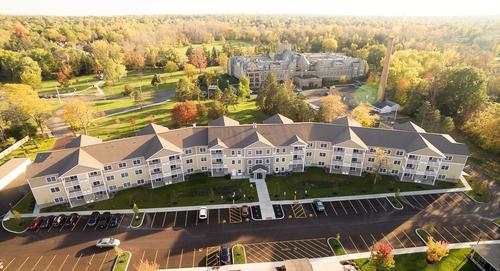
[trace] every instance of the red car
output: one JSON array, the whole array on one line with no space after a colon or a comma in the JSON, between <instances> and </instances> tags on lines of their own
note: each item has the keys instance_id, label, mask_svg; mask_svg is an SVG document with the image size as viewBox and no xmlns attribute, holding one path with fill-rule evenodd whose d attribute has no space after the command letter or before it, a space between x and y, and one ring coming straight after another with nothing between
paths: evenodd
<instances>
[{"instance_id":1,"label":"red car","mask_svg":"<svg viewBox=\"0 0 500 271\"><path fill-rule=\"evenodd\" d=\"M33 219L28 229L31 231L33 231L37 230L40 226L44 219L44 217L37 217Z\"/></svg>"}]
</instances>

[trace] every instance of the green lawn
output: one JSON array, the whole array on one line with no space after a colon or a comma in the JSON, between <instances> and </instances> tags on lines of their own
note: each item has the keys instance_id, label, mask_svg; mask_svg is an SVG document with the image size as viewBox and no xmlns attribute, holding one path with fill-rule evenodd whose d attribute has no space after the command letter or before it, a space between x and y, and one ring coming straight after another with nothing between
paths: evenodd
<instances>
[{"instance_id":1,"label":"green lawn","mask_svg":"<svg viewBox=\"0 0 500 271\"><path fill-rule=\"evenodd\" d=\"M476 200L476 201L485 203L490 201L491 197L491 192L489 188L488 183L486 180L480 181L477 177L469 176L470 177L466 177L468 183L471 185L472 189L471 191L466 191L467 195L468 195Z\"/></svg>"},{"instance_id":2,"label":"green lawn","mask_svg":"<svg viewBox=\"0 0 500 271\"><path fill-rule=\"evenodd\" d=\"M132 98L128 97L124 97L120 99L98 100L93 103L94 108L96 112L101 112L116 109L125 108L134 106L138 106ZM144 103L150 103L153 101L153 97L149 94L148 94L146 95L145 96Z\"/></svg>"},{"instance_id":3,"label":"green lawn","mask_svg":"<svg viewBox=\"0 0 500 271\"><path fill-rule=\"evenodd\" d=\"M32 218L21 218L18 220L12 218L6 221L3 221L3 226L13 231L20 232L21 232L27 229L29 226L32 220Z\"/></svg>"},{"instance_id":4,"label":"green lawn","mask_svg":"<svg viewBox=\"0 0 500 271\"><path fill-rule=\"evenodd\" d=\"M20 147L1 159L0 160L0 164L13 158L29 158L33 160L38 152L42 152L46 151L50 149L54 146L55 142L55 138L42 138L33 138L24 144Z\"/></svg>"},{"instance_id":5,"label":"green lawn","mask_svg":"<svg viewBox=\"0 0 500 271\"><path fill-rule=\"evenodd\" d=\"M388 199L392 204L395 207L399 209L403 208L403 206L399 200L395 197L387 197Z\"/></svg>"},{"instance_id":6,"label":"green lawn","mask_svg":"<svg viewBox=\"0 0 500 271\"><path fill-rule=\"evenodd\" d=\"M426 263L426 253L419 253L396 255L394 257L396 265L392 270L399 271L480 271L467 257L471 252L471 249L467 248L463 249L452 249L447 257L443 258L441 262L430 265ZM353 261L355 261L362 271L376 271L375 267L369 263L367 259L358 259Z\"/></svg>"},{"instance_id":7,"label":"green lawn","mask_svg":"<svg viewBox=\"0 0 500 271\"><path fill-rule=\"evenodd\" d=\"M143 222L145 214L146 213L139 213L138 212L137 217L137 219L135 215L134 214L134 218L131 222L131 226L135 228L137 228L141 226Z\"/></svg>"},{"instance_id":8,"label":"green lawn","mask_svg":"<svg viewBox=\"0 0 500 271\"><path fill-rule=\"evenodd\" d=\"M131 255L131 253L129 252L124 252L123 254L119 256L119 258L116 263L117 264L113 266L113 271L126 271L127 265L130 259Z\"/></svg>"},{"instance_id":9,"label":"green lawn","mask_svg":"<svg viewBox=\"0 0 500 271\"><path fill-rule=\"evenodd\" d=\"M376 83L369 83L358 88L355 92L352 101L349 103L354 106L355 106L361 103L366 102L370 104L371 104L375 103L377 98L378 84Z\"/></svg>"},{"instance_id":10,"label":"green lawn","mask_svg":"<svg viewBox=\"0 0 500 271\"><path fill-rule=\"evenodd\" d=\"M16 204L12 209L24 214L29 213L33 213L34 207L36 203L32 193L30 192L27 194L18 202Z\"/></svg>"},{"instance_id":11,"label":"green lawn","mask_svg":"<svg viewBox=\"0 0 500 271\"><path fill-rule=\"evenodd\" d=\"M127 113L107 117L97 120L89 130L89 134L100 138L106 140L121 138L135 135L140 129L149 124L150 116L155 115L155 123L172 128L174 127L174 123L171 118L171 111L176 103L174 100L163 104L141 109ZM247 101L241 101L238 105L229 107L229 117L233 118L243 123L247 123L260 122L266 118L266 116L256 108L255 100L252 99ZM196 122L200 125L206 125L209 119L205 118ZM132 126L131 119L136 118L136 124ZM210 101L203 101L207 106L208 109ZM116 123L118 119L120 123Z\"/></svg>"},{"instance_id":12,"label":"green lawn","mask_svg":"<svg viewBox=\"0 0 500 271\"><path fill-rule=\"evenodd\" d=\"M232 249L233 257L234 261L233 264L246 264L246 257L244 247L241 245L234 245Z\"/></svg>"},{"instance_id":13,"label":"green lawn","mask_svg":"<svg viewBox=\"0 0 500 271\"><path fill-rule=\"evenodd\" d=\"M127 209L131 209L135 201L140 209L159 207L186 206L233 203L230 197L233 192L237 192L241 199L235 200L236 203L251 202L258 200L257 194L255 188L251 186L248 180L230 180L220 177L209 177L203 174L191 175L185 182L170 185L154 189L147 188L143 186L124 190L119 192L111 199L73 208L71 209L76 211L83 210ZM44 212L56 212L70 210L66 205L59 205L43 209Z\"/></svg>"},{"instance_id":14,"label":"green lawn","mask_svg":"<svg viewBox=\"0 0 500 271\"><path fill-rule=\"evenodd\" d=\"M404 182L400 182L391 176L383 175L378 179L376 184L373 184L373 175L355 176L332 174L327 173L321 168L306 168L306 172L302 173L295 173L290 176L268 176L266 181L272 200L290 200L294 199L294 192L297 191L297 199L340 196L385 193L394 193L399 188L401 192L423 190L451 188L464 186L460 183L437 182L435 186ZM305 196L305 190L308 190L308 197ZM286 196L283 195L286 191Z\"/></svg>"},{"instance_id":15,"label":"green lawn","mask_svg":"<svg viewBox=\"0 0 500 271\"><path fill-rule=\"evenodd\" d=\"M348 254L342 246L340 242L335 238L329 238L328 241L329 244L336 256L344 255Z\"/></svg>"},{"instance_id":16,"label":"green lawn","mask_svg":"<svg viewBox=\"0 0 500 271\"><path fill-rule=\"evenodd\" d=\"M92 75L84 75L75 77L71 79L68 87L62 87L61 89L59 82L56 80L50 80L42 82L39 88L37 88L38 93L43 95L50 94L56 94L55 88L57 85L60 94L66 93L83 90L99 81L95 76L96 75L90 74Z\"/></svg>"}]
</instances>

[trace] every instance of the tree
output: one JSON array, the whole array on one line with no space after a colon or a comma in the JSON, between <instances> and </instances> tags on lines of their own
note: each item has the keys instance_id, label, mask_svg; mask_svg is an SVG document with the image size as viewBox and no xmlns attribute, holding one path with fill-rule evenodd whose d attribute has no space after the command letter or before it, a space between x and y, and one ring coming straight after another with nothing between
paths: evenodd
<instances>
[{"instance_id":1,"label":"tree","mask_svg":"<svg viewBox=\"0 0 500 271\"><path fill-rule=\"evenodd\" d=\"M134 202L132 209L132 210L134 214L135 219L138 219L139 218L138 214L140 213L140 210L137 204Z\"/></svg>"},{"instance_id":2,"label":"tree","mask_svg":"<svg viewBox=\"0 0 500 271\"><path fill-rule=\"evenodd\" d=\"M175 62L171 61L167 61L165 65L164 70L168 73L170 73L175 72L179 70L179 67Z\"/></svg>"},{"instance_id":3,"label":"tree","mask_svg":"<svg viewBox=\"0 0 500 271\"><path fill-rule=\"evenodd\" d=\"M135 89L131 94L132 97L135 103L141 108L143 107L145 100L143 93L143 92L138 89Z\"/></svg>"},{"instance_id":4,"label":"tree","mask_svg":"<svg viewBox=\"0 0 500 271\"><path fill-rule=\"evenodd\" d=\"M117 63L111 60L107 60L102 64L104 77L105 79L107 84L113 84L115 80L119 79L122 75L126 74L126 68L123 64Z\"/></svg>"},{"instance_id":5,"label":"tree","mask_svg":"<svg viewBox=\"0 0 500 271\"><path fill-rule=\"evenodd\" d=\"M191 99L193 96L193 90L195 86L194 85L190 80L185 78L180 78L176 85L176 99L179 101L185 101Z\"/></svg>"},{"instance_id":6,"label":"tree","mask_svg":"<svg viewBox=\"0 0 500 271\"><path fill-rule=\"evenodd\" d=\"M209 119L216 119L226 114L226 109L220 101L215 100L215 101L212 102L208 111L208 115Z\"/></svg>"},{"instance_id":7,"label":"tree","mask_svg":"<svg viewBox=\"0 0 500 271\"><path fill-rule=\"evenodd\" d=\"M375 154L373 165L374 176L374 180L373 182L375 185L381 173L381 169L386 167L387 165L387 153L382 149L376 149Z\"/></svg>"},{"instance_id":8,"label":"tree","mask_svg":"<svg viewBox=\"0 0 500 271\"><path fill-rule=\"evenodd\" d=\"M88 133L88 127L93 123L94 119L95 113L92 106L88 103L82 100L76 99L71 99L64 105L62 117L65 122L70 126L73 131L76 131L82 129L87 136Z\"/></svg>"},{"instance_id":9,"label":"tree","mask_svg":"<svg viewBox=\"0 0 500 271\"><path fill-rule=\"evenodd\" d=\"M184 65L184 73L188 78L192 78L196 73L196 67L191 64L190 65L189 63Z\"/></svg>"},{"instance_id":10,"label":"tree","mask_svg":"<svg viewBox=\"0 0 500 271\"><path fill-rule=\"evenodd\" d=\"M224 53L220 53L217 58L217 61L220 66L221 66L223 71L227 71L228 63L229 59L227 55Z\"/></svg>"},{"instance_id":11,"label":"tree","mask_svg":"<svg viewBox=\"0 0 500 271\"><path fill-rule=\"evenodd\" d=\"M223 93L222 100L221 100L227 112L228 107L230 106L234 106L237 104L238 100L238 98L233 92L230 88L225 88Z\"/></svg>"},{"instance_id":12,"label":"tree","mask_svg":"<svg viewBox=\"0 0 500 271\"><path fill-rule=\"evenodd\" d=\"M151 85L155 87L155 88L159 88L157 87L161 84L161 80L159 76L157 75L159 74L154 74L154 75L151 81Z\"/></svg>"},{"instance_id":13,"label":"tree","mask_svg":"<svg viewBox=\"0 0 500 271\"><path fill-rule=\"evenodd\" d=\"M19 78L21 83L26 84L32 86L36 86L40 85L42 79L41 74L41 70L37 62L36 62L32 59L29 57L22 57L20 60L18 65L19 69Z\"/></svg>"},{"instance_id":14,"label":"tree","mask_svg":"<svg viewBox=\"0 0 500 271\"><path fill-rule=\"evenodd\" d=\"M498 125L500 122L500 103L489 103L485 108L485 109L475 113L472 118L471 118L465 122L464 127L465 132L474 140L485 150L489 150L495 153L500 153L500 137L498 136L500 133L500 125Z\"/></svg>"},{"instance_id":15,"label":"tree","mask_svg":"<svg viewBox=\"0 0 500 271\"><path fill-rule=\"evenodd\" d=\"M395 263L393 254L392 253L392 249L388 244L382 243L377 243L374 248L371 254L370 262L375 266L377 271L384 271L389 270L395 267Z\"/></svg>"},{"instance_id":16,"label":"tree","mask_svg":"<svg viewBox=\"0 0 500 271\"><path fill-rule=\"evenodd\" d=\"M187 102L178 103L173 107L172 112L172 118L177 125L179 126L183 126L195 123L196 121L197 113L196 108L196 104L192 101L185 101Z\"/></svg>"},{"instance_id":17,"label":"tree","mask_svg":"<svg viewBox=\"0 0 500 271\"><path fill-rule=\"evenodd\" d=\"M371 110L371 106L367 103L361 103L353 109L351 113L351 117L357 121L363 126L366 127L373 127L377 124L378 120L378 115L374 115L370 114Z\"/></svg>"},{"instance_id":18,"label":"tree","mask_svg":"<svg viewBox=\"0 0 500 271\"><path fill-rule=\"evenodd\" d=\"M16 210L12 210L12 214L15 220L19 221L21 218L22 217L20 212Z\"/></svg>"},{"instance_id":19,"label":"tree","mask_svg":"<svg viewBox=\"0 0 500 271\"><path fill-rule=\"evenodd\" d=\"M342 75L341 77L340 75L339 82L339 83L344 84L348 82L349 80L349 79L346 75Z\"/></svg>"},{"instance_id":20,"label":"tree","mask_svg":"<svg viewBox=\"0 0 500 271\"><path fill-rule=\"evenodd\" d=\"M338 95L329 95L321 98L318 113L319 121L324 122L332 122L332 120L337 119L346 115L347 105L343 103L342 98Z\"/></svg>"},{"instance_id":21,"label":"tree","mask_svg":"<svg viewBox=\"0 0 500 271\"><path fill-rule=\"evenodd\" d=\"M70 81L70 77L63 72L64 71L60 71L56 73L57 80L62 87L67 87L69 85Z\"/></svg>"},{"instance_id":22,"label":"tree","mask_svg":"<svg viewBox=\"0 0 500 271\"><path fill-rule=\"evenodd\" d=\"M205 105L206 104L201 103L197 103L196 105L196 109L198 120L200 121L206 117L207 117L208 111Z\"/></svg>"},{"instance_id":23,"label":"tree","mask_svg":"<svg viewBox=\"0 0 500 271\"><path fill-rule=\"evenodd\" d=\"M123 253L123 248L122 250L119 246L115 246L113 249L115 253L116 257L120 257L124 252Z\"/></svg>"},{"instance_id":24,"label":"tree","mask_svg":"<svg viewBox=\"0 0 500 271\"><path fill-rule=\"evenodd\" d=\"M420 125L421 126L427 126L432 120L433 112L432 107L429 101L424 101L421 106L418 108L416 118Z\"/></svg>"},{"instance_id":25,"label":"tree","mask_svg":"<svg viewBox=\"0 0 500 271\"><path fill-rule=\"evenodd\" d=\"M453 119L450 117L448 116L444 118L441 125L443 133L450 133L455 130L455 127Z\"/></svg>"},{"instance_id":26,"label":"tree","mask_svg":"<svg viewBox=\"0 0 500 271\"><path fill-rule=\"evenodd\" d=\"M334 52L337 50L337 46L338 46L337 42L334 38L330 37L331 38L326 38L322 40L321 45L323 51L328 52Z\"/></svg>"},{"instance_id":27,"label":"tree","mask_svg":"<svg viewBox=\"0 0 500 271\"><path fill-rule=\"evenodd\" d=\"M445 69L444 71L440 73L436 81L437 94L436 98L437 106L444 115L450 116L459 121L465 121L483 105L487 99L487 90L486 77L483 71L470 66L466 66L464 67L454 67Z\"/></svg>"},{"instance_id":28,"label":"tree","mask_svg":"<svg viewBox=\"0 0 500 271\"><path fill-rule=\"evenodd\" d=\"M371 69L376 71L380 71L382 67L381 63L384 58L386 50L385 46L381 44L377 44L369 47L368 52L367 62L370 66Z\"/></svg>"},{"instance_id":29,"label":"tree","mask_svg":"<svg viewBox=\"0 0 500 271\"><path fill-rule=\"evenodd\" d=\"M133 92L133 88L132 85L128 84L125 84L124 87L124 91L121 93L125 96L131 96Z\"/></svg>"},{"instance_id":30,"label":"tree","mask_svg":"<svg viewBox=\"0 0 500 271\"><path fill-rule=\"evenodd\" d=\"M430 131L434 131L439 130L439 127L441 123L441 115L439 110L437 109L436 109L432 112L431 121L431 125L428 127L432 130Z\"/></svg>"},{"instance_id":31,"label":"tree","mask_svg":"<svg viewBox=\"0 0 500 271\"><path fill-rule=\"evenodd\" d=\"M237 96L241 98L250 98L250 88L249 81L248 77L244 76L243 76L240 78L239 85L237 93Z\"/></svg>"},{"instance_id":32,"label":"tree","mask_svg":"<svg viewBox=\"0 0 500 271\"><path fill-rule=\"evenodd\" d=\"M434 241L432 237L430 236L429 235L427 243L427 247L426 258L429 263L433 263L441 261L443 257L447 256L449 252L448 245L449 244L445 241Z\"/></svg>"},{"instance_id":33,"label":"tree","mask_svg":"<svg viewBox=\"0 0 500 271\"><path fill-rule=\"evenodd\" d=\"M149 260L141 260L138 265L136 265L134 266L136 271L156 271L160 269L160 268L159 264L152 262L147 261Z\"/></svg>"},{"instance_id":34,"label":"tree","mask_svg":"<svg viewBox=\"0 0 500 271\"><path fill-rule=\"evenodd\" d=\"M205 51L201 48L194 48L188 57L189 58L189 62L201 71L203 69L207 67L207 59L205 53Z\"/></svg>"}]
</instances>

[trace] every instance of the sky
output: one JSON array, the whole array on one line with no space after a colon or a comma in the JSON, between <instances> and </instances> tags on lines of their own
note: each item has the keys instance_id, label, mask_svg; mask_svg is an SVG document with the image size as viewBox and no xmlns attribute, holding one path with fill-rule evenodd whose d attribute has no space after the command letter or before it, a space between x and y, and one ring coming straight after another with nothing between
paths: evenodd
<instances>
[{"instance_id":1,"label":"sky","mask_svg":"<svg viewBox=\"0 0 500 271\"><path fill-rule=\"evenodd\" d=\"M256 14L333 15L378 16L471 16L500 15L500 0L244 0L113 0L0 0L0 14L19 15L39 15L90 16L140 15L175 14Z\"/></svg>"}]
</instances>

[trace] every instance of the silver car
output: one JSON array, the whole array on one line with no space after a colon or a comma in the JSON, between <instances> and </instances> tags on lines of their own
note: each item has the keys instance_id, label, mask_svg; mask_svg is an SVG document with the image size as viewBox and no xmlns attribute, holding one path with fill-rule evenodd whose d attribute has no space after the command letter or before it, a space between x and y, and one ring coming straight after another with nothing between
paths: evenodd
<instances>
[{"instance_id":1,"label":"silver car","mask_svg":"<svg viewBox=\"0 0 500 271\"><path fill-rule=\"evenodd\" d=\"M96 245L96 247L101 248L103 248L116 247L120 245L120 240L112 238L105 238L97 240Z\"/></svg>"}]
</instances>

